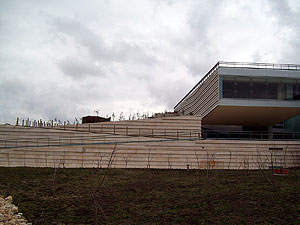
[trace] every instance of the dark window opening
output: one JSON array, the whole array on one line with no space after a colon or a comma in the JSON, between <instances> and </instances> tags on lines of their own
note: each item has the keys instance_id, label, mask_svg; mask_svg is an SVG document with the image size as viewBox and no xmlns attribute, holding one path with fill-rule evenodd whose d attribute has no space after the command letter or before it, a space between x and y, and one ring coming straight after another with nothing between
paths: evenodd
<instances>
[{"instance_id":1,"label":"dark window opening","mask_svg":"<svg viewBox=\"0 0 300 225\"><path fill-rule=\"evenodd\" d=\"M239 98L250 98L250 83L241 82L237 82L236 85L236 97Z\"/></svg>"},{"instance_id":2,"label":"dark window opening","mask_svg":"<svg viewBox=\"0 0 300 225\"><path fill-rule=\"evenodd\" d=\"M264 83L252 83L252 86L251 97L255 99L266 99L266 84Z\"/></svg>"},{"instance_id":3,"label":"dark window opening","mask_svg":"<svg viewBox=\"0 0 300 225\"><path fill-rule=\"evenodd\" d=\"M277 99L278 97L278 85L276 84L269 83L267 86L267 98L270 99Z\"/></svg>"},{"instance_id":4,"label":"dark window opening","mask_svg":"<svg viewBox=\"0 0 300 225\"><path fill-rule=\"evenodd\" d=\"M225 81L224 79L223 84L223 97L226 98L232 98L236 97L234 95L234 82L232 81Z\"/></svg>"},{"instance_id":5,"label":"dark window opening","mask_svg":"<svg viewBox=\"0 0 300 225\"><path fill-rule=\"evenodd\" d=\"M234 76L223 76L222 86L223 88L223 98L234 98L241 99L239 98L248 99L262 99L285 100L292 101L296 100L300 100L300 79L292 79L273 77L268 78L258 77Z\"/></svg>"},{"instance_id":6,"label":"dark window opening","mask_svg":"<svg viewBox=\"0 0 300 225\"><path fill-rule=\"evenodd\" d=\"M300 100L300 85L293 85L293 100Z\"/></svg>"}]
</instances>

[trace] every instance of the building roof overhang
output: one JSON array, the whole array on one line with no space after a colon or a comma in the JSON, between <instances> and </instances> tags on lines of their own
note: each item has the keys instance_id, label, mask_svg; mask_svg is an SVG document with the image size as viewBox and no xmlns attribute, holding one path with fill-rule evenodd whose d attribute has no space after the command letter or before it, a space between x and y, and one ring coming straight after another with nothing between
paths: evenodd
<instances>
[{"instance_id":1,"label":"building roof overhang","mask_svg":"<svg viewBox=\"0 0 300 225\"><path fill-rule=\"evenodd\" d=\"M263 73L264 77L267 73L267 76L277 77L283 77L282 72L284 72L284 77L298 78L300 71L300 64L281 64L263 63L241 62L232 62L218 61L211 69L183 98L174 106L175 112L179 106L188 98L192 95L194 91L196 91L199 86L207 80L207 78L217 70L219 75L232 75L255 76L259 76Z\"/></svg>"},{"instance_id":2,"label":"building roof overhang","mask_svg":"<svg viewBox=\"0 0 300 225\"><path fill-rule=\"evenodd\" d=\"M300 107L293 107L259 106L237 106L223 105L219 105L202 119L202 124L207 125L232 125L255 126L271 126L298 115L300 114Z\"/></svg>"}]
</instances>

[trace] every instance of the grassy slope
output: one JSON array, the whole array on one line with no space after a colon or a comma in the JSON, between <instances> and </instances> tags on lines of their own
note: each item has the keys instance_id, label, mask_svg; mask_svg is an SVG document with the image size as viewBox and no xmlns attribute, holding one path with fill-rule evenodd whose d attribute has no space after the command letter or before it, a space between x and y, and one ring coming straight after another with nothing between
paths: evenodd
<instances>
[{"instance_id":1,"label":"grassy slope","mask_svg":"<svg viewBox=\"0 0 300 225\"><path fill-rule=\"evenodd\" d=\"M300 224L300 187L299 170L292 170L288 177L273 176L276 187L267 183L260 171L210 171L208 180L205 171L164 170L130 169L112 169L108 170L92 169L57 169L54 182L54 169L48 168L0 168L0 195L12 195L15 203L27 219L35 224L93 224L97 218L99 224L238 224L296 224ZM95 193L95 202L91 193L97 185L104 173L107 177L100 189Z\"/></svg>"}]
</instances>

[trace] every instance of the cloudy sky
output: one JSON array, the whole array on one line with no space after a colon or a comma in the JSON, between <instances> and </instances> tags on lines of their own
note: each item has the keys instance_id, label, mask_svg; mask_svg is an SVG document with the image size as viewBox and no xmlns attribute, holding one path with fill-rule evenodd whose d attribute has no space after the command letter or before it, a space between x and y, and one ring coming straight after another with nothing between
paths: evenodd
<instances>
[{"instance_id":1,"label":"cloudy sky","mask_svg":"<svg viewBox=\"0 0 300 225\"><path fill-rule=\"evenodd\" d=\"M128 117L132 113L155 112L172 110L175 105L217 61L235 61L283 63L300 63L300 1L270 0L246 0L242 1L230 0L88 0L81 1L71 0L53 0L49 1L31 0L0 0L0 123L15 123L15 117L47 120L55 118L72 121L86 115L95 115L95 109L100 109L100 115L105 116L114 113L118 116L121 111Z\"/></svg>"}]
</instances>

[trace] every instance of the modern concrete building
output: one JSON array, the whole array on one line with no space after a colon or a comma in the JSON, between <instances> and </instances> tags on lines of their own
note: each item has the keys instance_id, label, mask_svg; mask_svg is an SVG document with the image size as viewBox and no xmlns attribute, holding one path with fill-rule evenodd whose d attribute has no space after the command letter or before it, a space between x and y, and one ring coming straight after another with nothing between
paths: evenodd
<instances>
[{"instance_id":1,"label":"modern concrete building","mask_svg":"<svg viewBox=\"0 0 300 225\"><path fill-rule=\"evenodd\" d=\"M300 66L287 64L235 63L218 62L202 79L175 107L176 113L157 114L155 118L150 118L138 120L116 121L78 124L74 125L28 127L20 126L0 125L0 166L14 167L18 166L45 167L79 167L86 168L90 167L107 168L113 155L114 160L111 166L117 168L134 168L203 169L260 169L300 167L300 132L300 93Z\"/></svg>"},{"instance_id":2,"label":"modern concrete building","mask_svg":"<svg viewBox=\"0 0 300 225\"><path fill-rule=\"evenodd\" d=\"M258 130L262 127L268 128L280 123L285 124L285 128L291 131L298 131L300 128L299 118L300 112L300 65L284 64L252 63L218 62L188 93L173 109L181 115L197 115L202 117L202 126L209 125L226 125L231 125L240 126L242 130Z\"/></svg>"}]
</instances>

